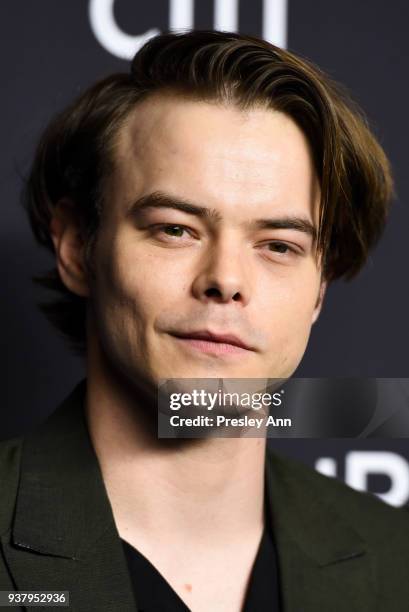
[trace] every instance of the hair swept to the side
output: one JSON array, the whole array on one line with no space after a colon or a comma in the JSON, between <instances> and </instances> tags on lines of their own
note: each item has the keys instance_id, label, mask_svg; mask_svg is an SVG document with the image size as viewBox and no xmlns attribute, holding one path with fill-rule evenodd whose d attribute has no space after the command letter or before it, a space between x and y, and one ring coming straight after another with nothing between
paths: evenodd
<instances>
[{"instance_id":1,"label":"hair swept to the side","mask_svg":"<svg viewBox=\"0 0 409 612\"><path fill-rule=\"evenodd\" d=\"M363 114L342 87L307 60L253 36L217 31L193 31L185 33L166 33L150 39L133 58L130 73L113 74L97 82L51 121L40 140L23 195L33 232L38 242L54 253L50 232L50 223L55 205L63 198L70 198L79 209L87 242L87 255L91 257L104 199L104 186L113 167L115 138L128 115L139 101L156 92L169 91L196 99L229 102L244 110L259 105L282 111L296 122L308 138L321 188L321 199L317 246L323 255L325 279L329 282L340 277L351 278L361 269L383 230L393 192L390 166L384 151L371 131ZM75 295L64 286L55 268L54 269L35 280L60 294L60 299L41 306L47 316L80 353L85 349L86 300Z\"/></svg>"}]
</instances>

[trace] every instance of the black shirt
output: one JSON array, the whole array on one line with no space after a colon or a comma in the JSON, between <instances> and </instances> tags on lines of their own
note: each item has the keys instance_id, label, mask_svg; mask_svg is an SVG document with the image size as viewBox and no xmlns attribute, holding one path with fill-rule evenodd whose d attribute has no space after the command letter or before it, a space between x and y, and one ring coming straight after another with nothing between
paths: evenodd
<instances>
[{"instance_id":1,"label":"black shirt","mask_svg":"<svg viewBox=\"0 0 409 612\"><path fill-rule=\"evenodd\" d=\"M121 538L129 569L132 583L139 610L145 612L189 612L189 609L179 596L149 560L127 542ZM272 534L269 528L265 527L252 571L246 596L243 612L280 612L278 569L275 548Z\"/></svg>"}]
</instances>

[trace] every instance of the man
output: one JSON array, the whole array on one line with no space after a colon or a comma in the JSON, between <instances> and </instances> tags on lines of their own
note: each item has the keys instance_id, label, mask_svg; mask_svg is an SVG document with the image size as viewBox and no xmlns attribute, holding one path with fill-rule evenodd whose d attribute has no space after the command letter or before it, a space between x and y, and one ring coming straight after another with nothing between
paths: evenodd
<instances>
[{"instance_id":1,"label":"man","mask_svg":"<svg viewBox=\"0 0 409 612\"><path fill-rule=\"evenodd\" d=\"M134 58L130 74L113 75L94 85L50 124L38 147L27 189L27 206L35 236L56 255L56 270L42 281L63 296L46 311L58 328L86 354L87 378L48 420L29 435L1 443L0 470L2 480L0 585L3 590L69 591L72 610L150 610L237 611L241 610L328 611L407 611L409 591L406 569L409 557L407 510L398 510L266 450L266 438L212 438L170 441L156 437L156 390L160 379L197 378L284 378L292 376L305 351L310 331L319 314L327 284L334 278L354 276L383 229L391 193L389 166L380 146L337 87L308 62L256 38L221 32L165 34L149 41Z\"/></svg>"}]
</instances>

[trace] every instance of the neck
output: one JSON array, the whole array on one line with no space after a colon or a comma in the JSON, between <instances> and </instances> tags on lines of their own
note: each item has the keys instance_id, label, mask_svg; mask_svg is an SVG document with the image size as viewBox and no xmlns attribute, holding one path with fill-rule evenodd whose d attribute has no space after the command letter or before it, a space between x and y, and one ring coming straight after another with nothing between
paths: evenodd
<instances>
[{"instance_id":1,"label":"neck","mask_svg":"<svg viewBox=\"0 0 409 612\"><path fill-rule=\"evenodd\" d=\"M89 360L86 406L86 414L90 435L99 463L119 534L129 541L137 541L149 535L170 541L188 538L192 545L200 540L209 542L222 539L226 544L237 539L237 534L250 538L261 531L264 520L264 486L265 438L214 438L195 440L162 440L157 438L141 417L144 407L141 395L124 391L124 387L95 359Z\"/></svg>"}]
</instances>

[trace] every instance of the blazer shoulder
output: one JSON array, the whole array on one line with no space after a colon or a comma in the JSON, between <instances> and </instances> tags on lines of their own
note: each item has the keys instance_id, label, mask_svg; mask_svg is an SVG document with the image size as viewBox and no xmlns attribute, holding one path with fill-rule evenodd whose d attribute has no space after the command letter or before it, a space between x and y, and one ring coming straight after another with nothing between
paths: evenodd
<instances>
[{"instance_id":1,"label":"blazer shoulder","mask_svg":"<svg viewBox=\"0 0 409 612\"><path fill-rule=\"evenodd\" d=\"M388 504L372 493L356 490L338 479L321 474L311 467L305 465L293 459L277 455L271 451L271 461L280 475L290 486L300 488L304 491L308 490L309 500L312 495L317 506L322 503L329 507L355 528L365 539L372 542L375 547L394 546L405 550L409 560L409 506L394 507Z\"/></svg>"},{"instance_id":2,"label":"blazer shoulder","mask_svg":"<svg viewBox=\"0 0 409 612\"><path fill-rule=\"evenodd\" d=\"M12 518L14 509L18 486L20 470L21 456L23 437L20 436L0 441L0 489L1 493L0 516L0 534L3 534L9 528Z\"/></svg>"}]
</instances>

